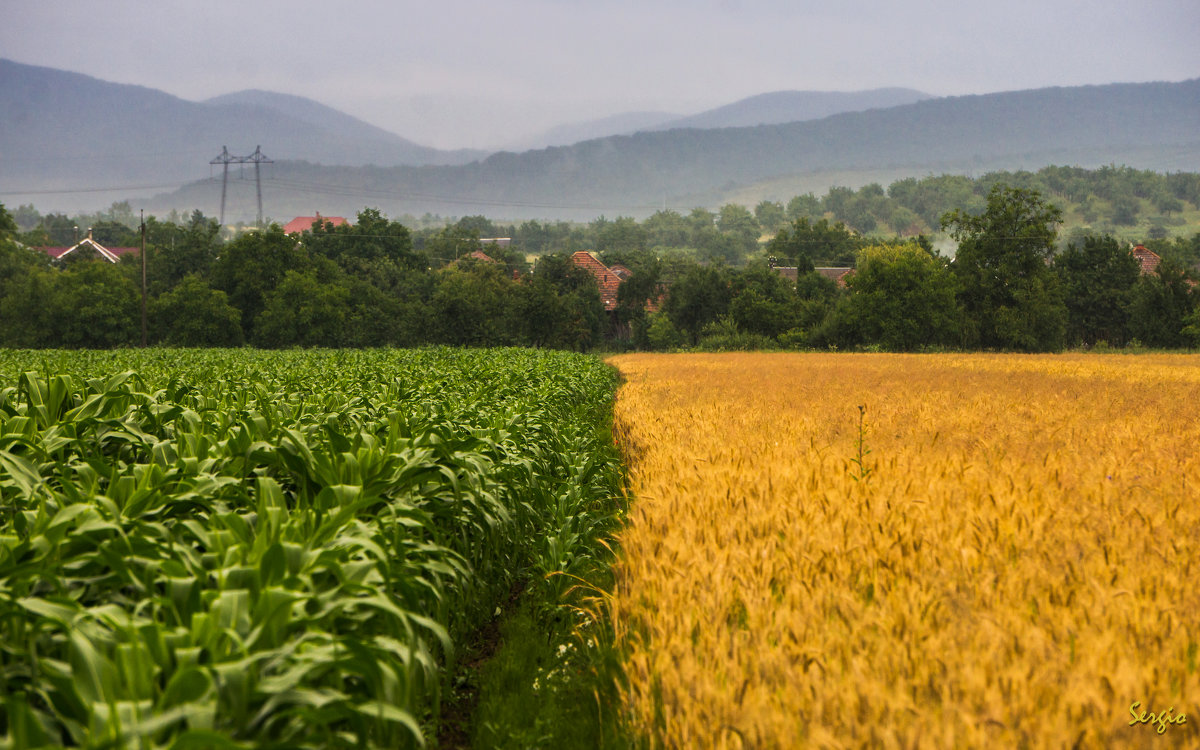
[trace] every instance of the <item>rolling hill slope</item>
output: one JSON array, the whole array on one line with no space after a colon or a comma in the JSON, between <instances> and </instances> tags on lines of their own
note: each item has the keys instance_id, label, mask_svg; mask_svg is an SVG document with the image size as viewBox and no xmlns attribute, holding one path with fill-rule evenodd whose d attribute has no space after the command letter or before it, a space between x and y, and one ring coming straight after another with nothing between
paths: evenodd
<instances>
[{"instance_id":1,"label":"rolling hill slope","mask_svg":"<svg viewBox=\"0 0 1200 750\"><path fill-rule=\"evenodd\" d=\"M739 185L791 175L837 170L888 170L897 174L969 173L1060 164L1095 166L1112 163L1163 171L1200 170L1200 78L1179 83L1150 83L1043 89L927 100L897 107L836 115L816 121L741 128L683 129L612 137L524 153L497 153L480 162L455 167L326 168L294 163L276 164L270 215L286 215L319 199L323 213L348 212L369 204L392 214L433 212L455 215L478 213L509 217L593 217L599 213L645 215L665 205L682 209L707 204ZM193 206L213 189L198 184L172 196L162 196L157 206Z\"/></svg>"},{"instance_id":2,"label":"rolling hill slope","mask_svg":"<svg viewBox=\"0 0 1200 750\"><path fill-rule=\"evenodd\" d=\"M0 190L6 203L14 190L37 191L68 188L131 185L159 185L192 181L209 173L208 162L226 145L234 155L249 154L259 144L270 158L338 164L461 164L485 155L474 151L445 152L422 146L301 97L246 91L204 102L188 101L154 89L102 81L85 75L0 59ZM37 200L40 206L50 203L49 197Z\"/></svg>"}]
</instances>

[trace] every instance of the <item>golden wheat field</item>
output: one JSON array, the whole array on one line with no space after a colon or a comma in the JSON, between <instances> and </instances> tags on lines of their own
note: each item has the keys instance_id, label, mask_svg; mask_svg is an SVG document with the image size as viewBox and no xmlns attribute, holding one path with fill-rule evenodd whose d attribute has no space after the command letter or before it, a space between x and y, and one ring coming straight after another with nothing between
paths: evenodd
<instances>
[{"instance_id":1,"label":"golden wheat field","mask_svg":"<svg viewBox=\"0 0 1200 750\"><path fill-rule=\"evenodd\" d=\"M610 360L625 377L616 406L616 436L628 459L632 502L613 603L618 642L626 651L626 702L635 731L662 747L874 747L885 748L1200 747L1200 501L1200 356L783 354L618 355Z\"/></svg>"}]
</instances>

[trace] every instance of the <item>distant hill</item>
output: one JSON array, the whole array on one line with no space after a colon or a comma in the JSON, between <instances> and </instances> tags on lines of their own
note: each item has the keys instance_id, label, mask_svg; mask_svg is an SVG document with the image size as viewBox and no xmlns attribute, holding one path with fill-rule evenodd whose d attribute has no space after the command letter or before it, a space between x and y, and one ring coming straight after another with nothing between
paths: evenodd
<instances>
[{"instance_id":1,"label":"distant hill","mask_svg":"<svg viewBox=\"0 0 1200 750\"><path fill-rule=\"evenodd\" d=\"M106 82L84 75L0 59L0 193L0 200L11 202L11 192L123 185L160 185L195 180L209 172L208 162L226 145L234 155L250 154L259 144L271 159L357 165L460 164L482 157L483 151L442 151L425 147L304 98L253 91L241 92L205 102L191 102L150 88ZM38 196L38 206L52 206L54 199L77 203L79 196Z\"/></svg>"},{"instance_id":2,"label":"distant hill","mask_svg":"<svg viewBox=\"0 0 1200 750\"><path fill-rule=\"evenodd\" d=\"M259 90L245 90L211 98L202 103L217 106L246 106L270 109L323 130L333 139L315 147L331 154L323 158L310 158L309 160L337 164L391 166L403 164L412 165L427 165L464 164L486 156L488 152L474 149L441 150L421 145L308 98Z\"/></svg>"},{"instance_id":3,"label":"distant hill","mask_svg":"<svg viewBox=\"0 0 1200 750\"><path fill-rule=\"evenodd\" d=\"M781 91L761 94L713 109L686 116L664 112L629 112L602 118L557 126L538 135L509 144L509 150L521 151L569 145L589 140L617 135L630 135L637 132L689 128L705 129L787 123L823 118L835 114L902 105L930 98L928 94L905 88L883 88L856 92Z\"/></svg>"},{"instance_id":4,"label":"distant hill","mask_svg":"<svg viewBox=\"0 0 1200 750\"><path fill-rule=\"evenodd\" d=\"M761 94L694 115L664 122L647 129L664 130L683 128L696 128L705 129L780 124L820 119L837 114L898 106L932 98L929 94L907 88L881 88L854 92L782 91Z\"/></svg>"},{"instance_id":5,"label":"distant hill","mask_svg":"<svg viewBox=\"0 0 1200 750\"><path fill-rule=\"evenodd\" d=\"M638 131L655 129L664 123L681 119L678 113L656 112L628 112L607 117L559 125L540 134L512 142L507 149L513 151L522 151L539 149L548 147L569 145L583 141L615 135L630 134Z\"/></svg>"},{"instance_id":6,"label":"distant hill","mask_svg":"<svg viewBox=\"0 0 1200 750\"><path fill-rule=\"evenodd\" d=\"M319 204L323 213L347 215L367 204L392 215L434 213L459 216L477 213L506 218L592 218L599 214L645 216L664 205L683 210L699 205L711 206L741 186L810 173L863 170L913 176L947 173L975 174L1002 169L1035 169L1051 164L1096 167L1111 163L1161 171L1200 171L1200 78L1179 83L1144 83L1045 89L925 100L897 107L842 114L808 122L706 130L680 129L612 137L523 153L499 153L466 166L375 169L318 166L296 163L276 164L274 181L266 186L268 215L288 217ZM154 201L159 210L215 204L213 185L198 184ZM251 204L242 202L242 216L253 216Z\"/></svg>"}]
</instances>

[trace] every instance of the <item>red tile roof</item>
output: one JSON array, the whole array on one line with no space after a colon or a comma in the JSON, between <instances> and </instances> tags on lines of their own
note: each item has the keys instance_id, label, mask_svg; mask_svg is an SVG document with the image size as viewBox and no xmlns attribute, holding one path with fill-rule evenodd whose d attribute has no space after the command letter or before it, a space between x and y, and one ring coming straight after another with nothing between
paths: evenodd
<instances>
[{"instance_id":1,"label":"red tile roof","mask_svg":"<svg viewBox=\"0 0 1200 750\"><path fill-rule=\"evenodd\" d=\"M323 223L327 222L337 227L347 224L348 222L344 217L336 216L321 216L319 213L315 216L300 216L287 223L283 228L284 234L290 234L307 232L311 231L313 224L319 220Z\"/></svg>"},{"instance_id":2,"label":"red tile roof","mask_svg":"<svg viewBox=\"0 0 1200 750\"><path fill-rule=\"evenodd\" d=\"M1141 274L1146 275L1156 273L1158 267L1161 262L1161 257L1152 251L1139 244L1133 248L1132 253L1139 262Z\"/></svg>"},{"instance_id":3,"label":"red tile roof","mask_svg":"<svg viewBox=\"0 0 1200 750\"><path fill-rule=\"evenodd\" d=\"M577 266L591 273L596 280L600 290L601 299L606 311L616 310L617 305L617 291L622 280L608 268L601 263L589 253L582 251L577 251L571 257L571 261Z\"/></svg>"},{"instance_id":4,"label":"red tile roof","mask_svg":"<svg viewBox=\"0 0 1200 750\"><path fill-rule=\"evenodd\" d=\"M480 250L473 251L465 257L473 258L482 262L495 263L500 262Z\"/></svg>"},{"instance_id":5,"label":"red tile roof","mask_svg":"<svg viewBox=\"0 0 1200 750\"><path fill-rule=\"evenodd\" d=\"M68 247L59 246L37 248L54 259L59 259L79 249L90 249L101 258L111 263L117 263L122 256L140 253L140 248L134 247L106 247L89 237L72 246Z\"/></svg>"}]
</instances>

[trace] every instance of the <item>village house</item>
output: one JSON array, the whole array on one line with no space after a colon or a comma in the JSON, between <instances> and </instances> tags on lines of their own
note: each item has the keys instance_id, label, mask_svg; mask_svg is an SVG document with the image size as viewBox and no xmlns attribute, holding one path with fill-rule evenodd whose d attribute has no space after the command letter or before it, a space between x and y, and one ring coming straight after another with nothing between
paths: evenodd
<instances>
[{"instance_id":1,"label":"village house","mask_svg":"<svg viewBox=\"0 0 1200 750\"><path fill-rule=\"evenodd\" d=\"M297 234L311 231L314 224L318 222L331 224L334 228L349 224L346 218L338 216L322 216L318 211L315 216L298 216L286 224L283 228L284 234Z\"/></svg>"},{"instance_id":2,"label":"village house","mask_svg":"<svg viewBox=\"0 0 1200 750\"><path fill-rule=\"evenodd\" d=\"M853 273L854 269L849 267L818 267L813 270L825 278L835 282L839 288L846 288L846 278ZM797 267L789 267L777 266L771 265L772 269L777 273L795 284L798 279L798 271Z\"/></svg>"},{"instance_id":3,"label":"village house","mask_svg":"<svg viewBox=\"0 0 1200 750\"><path fill-rule=\"evenodd\" d=\"M130 255L136 255L140 253L140 249L136 247L106 247L93 239L90 229L88 236L74 245L67 247L42 247L37 249L49 255L52 259L61 261L75 253L75 257L88 256L99 258L111 263L118 263L123 256Z\"/></svg>"},{"instance_id":4,"label":"village house","mask_svg":"<svg viewBox=\"0 0 1200 750\"><path fill-rule=\"evenodd\" d=\"M1132 250L1133 256L1137 259L1140 265L1140 273L1143 275L1148 275L1156 273L1162 257L1138 243Z\"/></svg>"}]
</instances>

